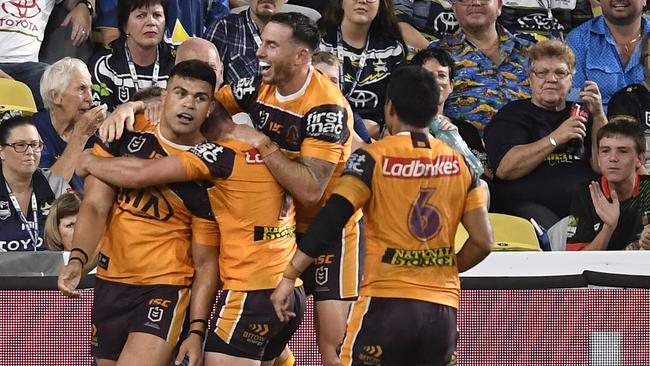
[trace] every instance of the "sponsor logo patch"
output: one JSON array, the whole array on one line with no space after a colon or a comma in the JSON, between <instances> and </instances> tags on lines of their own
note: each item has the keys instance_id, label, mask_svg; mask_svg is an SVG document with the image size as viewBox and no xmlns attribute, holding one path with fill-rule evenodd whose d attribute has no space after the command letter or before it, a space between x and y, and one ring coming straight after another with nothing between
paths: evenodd
<instances>
[{"instance_id":1,"label":"sponsor logo patch","mask_svg":"<svg viewBox=\"0 0 650 366\"><path fill-rule=\"evenodd\" d=\"M254 226L254 241L278 239L288 237L295 237L295 225L290 226L282 227L258 226Z\"/></svg>"},{"instance_id":2,"label":"sponsor logo patch","mask_svg":"<svg viewBox=\"0 0 650 366\"><path fill-rule=\"evenodd\" d=\"M391 248L387 248L382 259L382 262L394 265L412 267L428 267L451 266L455 265L453 248L449 247L443 247L445 248L440 248L416 250L410 250Z\"/></svg>"},{"instance_id":3,"label":"sponsor logo patch","mask_svg":"<svg viewBox=\"0 0 650 366\"><path fill-rule=\"evenodd\" d=\"M439 177L459 175L460 171L459 163L456 157L452 155L441 155L434 160L427 158L413 158L383 157L382 172L385 177L405 178Z\"/></svg>"}]
</instances>

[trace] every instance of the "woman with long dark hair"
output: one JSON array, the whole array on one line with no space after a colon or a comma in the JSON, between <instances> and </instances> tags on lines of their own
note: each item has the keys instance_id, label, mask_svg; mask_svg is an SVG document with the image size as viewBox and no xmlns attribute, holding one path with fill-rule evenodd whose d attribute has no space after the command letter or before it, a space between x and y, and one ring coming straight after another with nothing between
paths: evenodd
<instances>
[{"instance_id":1,"label":"woman with long dark hair","mask_svg":"<svg viewBox=\"0 0 650 366\"><path fill-rule=\"evenodd\" d=\"M339 83L354 112L362 116L372 137L377 137L383 126L383 112L385 90L393 70L406 59L407 48L403 40L395 17L392 1L388 0L340 0L331 2L326 14L319 22L319 28L323 36L321 43L321 51L332 53L338 57L341 64L340 68Z\"/></svg>"}]
</instances>

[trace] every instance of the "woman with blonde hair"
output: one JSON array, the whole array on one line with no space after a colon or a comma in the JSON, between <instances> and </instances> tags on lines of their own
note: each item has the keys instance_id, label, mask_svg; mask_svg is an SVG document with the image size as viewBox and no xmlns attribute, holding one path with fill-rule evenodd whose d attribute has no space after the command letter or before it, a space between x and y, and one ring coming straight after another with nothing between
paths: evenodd
<instances>
[{"instance_id":1,"label":"woman with blonde hair","mask_svg":"<svg viewBox=\"0 0 650 366\"><path fill-rule=\"evenodd\" d=\"M72 193L66 193L57 198L52 205L47 219L45 225L45 241L49 250L54 251L69 251L72 247L72 240L76 219L83 196L82 193L74 192Z\"/></svg>"}]
</instances>

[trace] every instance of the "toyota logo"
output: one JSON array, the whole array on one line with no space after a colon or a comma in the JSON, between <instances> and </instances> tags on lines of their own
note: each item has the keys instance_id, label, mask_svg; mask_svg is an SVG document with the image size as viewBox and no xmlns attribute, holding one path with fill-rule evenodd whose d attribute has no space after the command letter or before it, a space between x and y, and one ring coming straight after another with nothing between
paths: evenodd
<instances>
[{"instance_id":1,"label":"toyota logo","mask_svg":"<svg viewBox=\"0 0 650 366\"><path fill-rule=\"evenodd\" d=\"M14 0L2 4L2 7L5 12L15 17L24 19L28 18L32 18L41 13L41 9L36 2L36 0Z\"/></svg>"}]
</instances>

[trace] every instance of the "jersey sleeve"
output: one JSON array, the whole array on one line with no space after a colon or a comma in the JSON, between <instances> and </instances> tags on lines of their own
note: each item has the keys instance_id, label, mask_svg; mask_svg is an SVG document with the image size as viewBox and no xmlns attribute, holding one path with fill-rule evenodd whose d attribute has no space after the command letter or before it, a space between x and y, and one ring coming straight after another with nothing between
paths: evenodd
<instances>
[{"instance_id":1,"label":"jersey sleeve","mask_svg":"<svg viewBox=\"0 0 650 366\"><path fill-rule=\"evenodd\" d=\"M191 180L218 178L228 178L232 173L234 165L235 153L232 149L213 143L208 142L193 146L190 150L179 155L187 177Z\"/></svg>"},{"instance_id":2,"label":"jersey sleeve","mask_svg":"<svg viewBox=\"0 0 650 366\"><path fill-rule=\"evenodd\" d=\"M306 129L305 138L301 146L301 156L315 158L327 161L335 164L339 162L345 145L349 138L351 133L349 128L352 116L348 109L341 105L331 104L327 105L320 105L310 110L304 117L304 124Z\"/></svg>"},{"instance_id":3,"label":"jersey sleeve","mask_svg":"<svg viewBox=\"0 0 650 366\"><path fill-rule=\"evenodd\" d=\"M567 236L566 251L576 251L581 250L593 241L597 234L596 228L597 222L594 222L593 217L590 211L591 205L591 198L588 191L585 187L581 187L574 195L571 202L567 227Z\"/></svg>"},{"instance_id":4,"label":"jersey sleeve","mask_svg":"<svg viewBox=\"0 0 650 366\"><path fill-rule=\"evenodd\" d=\"M465 200L464 212L483 207L487 207L487 195L485 189L482 185L479 175L472 169L470 169L463 156L457 153L455 153L459 159L463 161L462 165L464 169L470 176L470 183Z\"/></svg>"},{"instance_id":5,"label":"jersey sleeve","mask_svg":"<svg viewBox=\"0 0 650 366\"><path fill-rule=\"evenodd\" d=\"M333 193L338 194L346 199L357 209L363 207L370 197L372 190L372 180L375 164L374 158L365 150L359 149L352 154L346 163L341 180Z\"/></svg>"},{"instance_id":6,"label":"jersey sleeve","mask_svg":"<svg viewBox=\"0 0 650 366\"><path fill-rule=\"evenodd\" d=\"M259 90L261 79L254 77L244 78L222 87L215 93L215 97L224 107L228 112L232 115L242 112L248 112L256 100Z\"/></svg>"},{"instance_id":7,"label":"jersey sleeve","mask_svg":"<svg viewBox=\"0 0 650 366\"><path fill-rule=\"evenodd\" d=\"M219 234L220 236L218 225L214 219L209 219L203 218L196 216L192 216L192 243L211 246L219 246Z\"/></svg>"}]
</instances>

